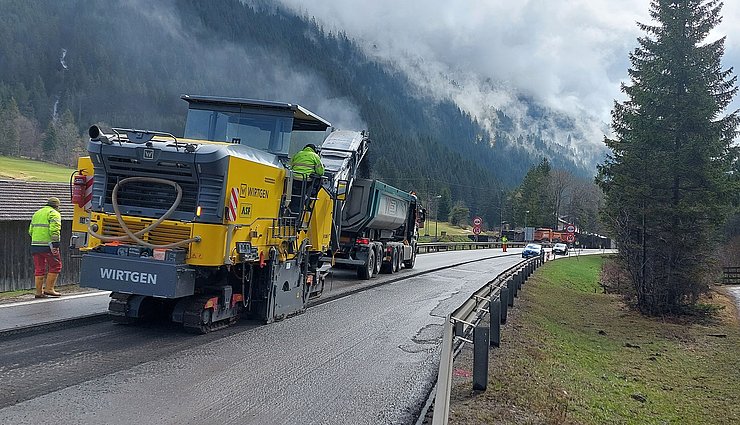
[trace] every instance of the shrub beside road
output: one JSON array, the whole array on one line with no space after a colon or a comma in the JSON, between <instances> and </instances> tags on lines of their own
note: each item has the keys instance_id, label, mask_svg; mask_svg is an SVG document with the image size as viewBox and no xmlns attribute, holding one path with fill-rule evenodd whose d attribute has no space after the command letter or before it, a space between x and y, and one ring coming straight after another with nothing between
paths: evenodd
<instances>
[{"instance_id":1,"label":"shrub beside road","mask_svg":"<svg viewBox=\"0 0 740 425\"><path fill-rule=\"evenodd\" d=\"M531 423L616 424L740 424L740 326L735 305L724 293L714 293L711 299L704 300L706 316L648 318L628 307L619 294L604 294L599 282L603 258L597 255L547 262L527 281L506 325L502 328L501 347L491 351L489 387L485 393L474 393L468 373L472 368L472 350L466 348L455 363L450 424L497 423L510 424Z\"/></svg>"}]
</instances>

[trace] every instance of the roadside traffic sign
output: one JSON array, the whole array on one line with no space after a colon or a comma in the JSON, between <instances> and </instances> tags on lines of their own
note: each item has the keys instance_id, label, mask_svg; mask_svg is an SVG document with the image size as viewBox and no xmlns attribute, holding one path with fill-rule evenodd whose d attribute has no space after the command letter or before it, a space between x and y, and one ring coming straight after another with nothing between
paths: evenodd
<instances>
[{"instance_id":1,"label":"roadside traffic sign","mask_svg":"<svg viewBox=\"0 0 740 425\"><path fill-rule=\"evenodd\" d=\"M575 233L576 229L574 225L572 224L568 224L566 227L566 232L571 233Z\"/></svg>"},{"instance_id":2,"label":"roadside traffic sign","mask_svg":"<svg viewBox=\"0 0 740 425\"><path fill-rule=\"evenodd\" d=\"M482 218L477 216L473 219L473 225L477 227L480 227L482 224Z\"/></svg>"},{"instance_id":3,"label":"roadside traffic sign","mask_svg":"<svg viewBox=\"0 0 740 425\"><path fill-rule=\"evenodd\" d=\"M481 228L478 226L474 226L472 230L475 235L479 235L481 232Z\"/></svg>"},{"instance_id":4,"label":"roadside traffic sign","mask_svg":"<svg viewBox=\"0 0 740 425\"><path fill-rule=\"evenodd\" d=\"M575 240L575 235L573 233L570 233L566 234L566 241L569 243L573 243Z\"/></svg>"}]
</instances>

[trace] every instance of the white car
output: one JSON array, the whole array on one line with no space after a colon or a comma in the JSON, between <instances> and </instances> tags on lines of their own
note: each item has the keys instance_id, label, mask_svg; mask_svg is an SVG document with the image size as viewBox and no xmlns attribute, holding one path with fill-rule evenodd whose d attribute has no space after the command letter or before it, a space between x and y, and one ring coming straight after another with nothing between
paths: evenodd
<instances>
[{"instance_id":1,"label":"white car","mask_svg":"<svg viewBox=\"0 0 740 425\"><path fill-rule=\"evenodd\" d=\"M556 254L566 255L568 252L568 247L566 244L562 243L557 243L553 245L552 251L555 255Z\"/></svg>"}]
</instances>

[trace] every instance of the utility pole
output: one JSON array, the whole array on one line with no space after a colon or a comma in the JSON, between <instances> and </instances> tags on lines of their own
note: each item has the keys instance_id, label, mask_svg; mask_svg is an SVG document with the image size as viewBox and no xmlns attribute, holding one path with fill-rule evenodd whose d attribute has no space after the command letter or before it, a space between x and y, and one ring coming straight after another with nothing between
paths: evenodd
<instances>
[{"instance_id":1,"label":"utility pole","mask_svg":"<svg viewBox=\"0 0 740 425\"><path fill-rule=\"evenodd\" d=\"M443 196L439 195L434 195L435 203L435 242L439 241L438 240L438 215L439 199Z\"/></svg>"},{"instance_id":2,"label":"utility pole","mask_svg":"<svg viewBox=\"0 0 740 425\"><path fill-rule=\"evenodd\" d=\"M504 191L502 189L500 192L500 233L499 238L503 237L503 207L504 209L503 195Z\"/></svg>"},{"instance_id":3,"label":"utility pole","mask_svg":"<svg viewBox=\"0 0 740 425\"><path fill-rule=\"evenodd\" d=\"M427 183L427 204L426 202L427 208L431 209L431 179L428 178ZM425 236L429 236L429 233L428 226L425 226Z\"/></svg>"}]
</instances>

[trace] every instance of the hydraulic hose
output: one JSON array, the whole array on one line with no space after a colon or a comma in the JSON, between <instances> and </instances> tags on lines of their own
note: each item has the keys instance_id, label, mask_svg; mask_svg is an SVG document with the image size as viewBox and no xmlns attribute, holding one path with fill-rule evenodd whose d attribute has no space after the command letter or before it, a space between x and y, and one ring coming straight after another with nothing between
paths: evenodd
<instances>
[{"instance_id":1,"label":"hydraulic hose","mask_svg":"<svg viewBox=\"0 0 740 425\"><path fill-rule=\"evenodd\" d=\"M88 224L88 232L94 237L106 242L132 240L143 246L156 249L175 248L194 242L200 242L201 238L198 236L180 241L161 245L155 245L141 239L140 236L160 225L165 220L174 213L181 201L182 197L182 189L179 184L173 181L165 179L150 177L131 177L120 180L114 187L112 193L112 204L117 221L126 235L120 236L105 236L97 233L90 228L90 224ZM177 193L176 198L171 207L159 218L143 229L134 233L129 229L122 216L118 202L118 191L121 186L135 182L142 182L168 185L173 187Z\"/></svg>"}]
</instances>

